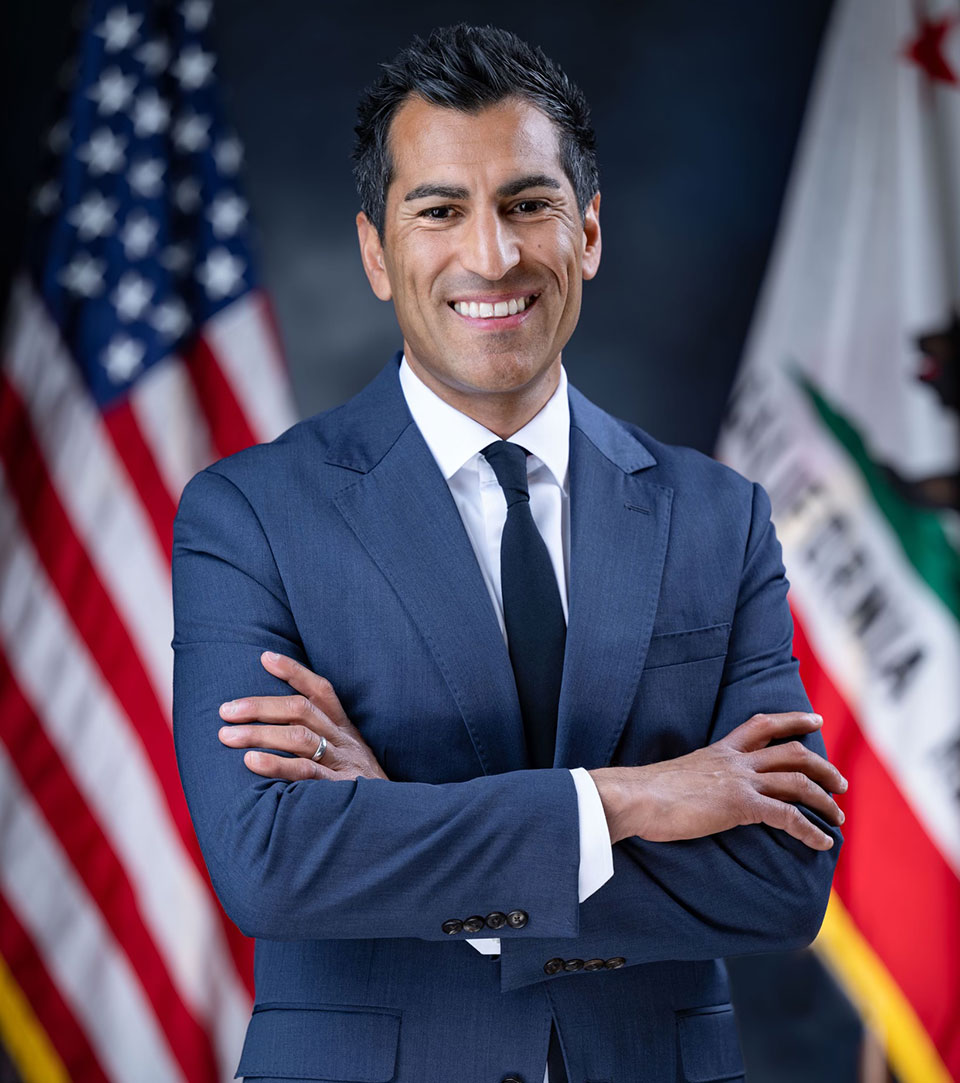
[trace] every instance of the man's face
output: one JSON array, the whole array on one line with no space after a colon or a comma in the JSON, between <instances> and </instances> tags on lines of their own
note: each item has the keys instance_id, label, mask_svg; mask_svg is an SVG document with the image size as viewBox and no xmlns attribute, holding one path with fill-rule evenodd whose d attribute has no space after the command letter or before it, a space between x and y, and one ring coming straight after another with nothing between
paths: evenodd
<instances>
[{"instance_id":1,"label":"man's face","mask_svg":"<svg viewBox=\"0 0 960 1083\"><path fill-rule=\"evenodd\" d=\"M382 243L364 215L357 216L364 266L376 295L393 300L409 363L441 397L514 394L545 383L557 385L561 353L579 318L582 281L595 275L600 258L599 194L581 219L573 189L561 167L557 129L542 111L514 97L474 114L432 105L415 96L403 104L393 118L389 138L394 171L388 193Z\"/></svg>"}]
</instances>

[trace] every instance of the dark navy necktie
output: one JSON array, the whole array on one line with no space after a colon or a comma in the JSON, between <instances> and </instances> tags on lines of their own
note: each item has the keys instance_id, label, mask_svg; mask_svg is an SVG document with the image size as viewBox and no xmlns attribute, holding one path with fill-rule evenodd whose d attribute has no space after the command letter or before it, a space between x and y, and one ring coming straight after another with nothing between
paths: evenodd
<instances>
[{"instance_id":1,"label":"dark navy necktie","mask_svg":"<svg viewBox=\"0 0 960 1083\"><path fill-rule=\"evenodd\" d=\"M501 541L501 580L505 628L524 726L530 767L552 768L556 741L557 718L566 633L566 624L554 569L546 546L530 510L525 448L506 441L497 441L481 451L494 471L506 497L507 513Z\"/></svg>"},{"instance_id":2,"label":"dark navy necktie","mask_svg":"<svg viewBox=\"0 0 960 1083\"><path fill-rule=\"evenodd\" d=\"M529 766L536 768L552 768L556 741L557 719L566 634L566 625L556 578L548 551L530 510L525 448L506 441L497 441L481 451L493 469L506 498L507 514L501 541L501 581L504 621L525 731ZM550 1083L568 1083L556 1026L552 1023L547 1057Z\"/></svg>"}]
</instances>

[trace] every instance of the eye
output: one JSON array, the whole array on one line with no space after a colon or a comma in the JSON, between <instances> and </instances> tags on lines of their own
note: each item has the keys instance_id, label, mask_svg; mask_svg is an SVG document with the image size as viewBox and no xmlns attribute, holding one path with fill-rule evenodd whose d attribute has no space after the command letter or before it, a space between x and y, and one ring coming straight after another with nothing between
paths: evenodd
<instances>
[{"instance_id":1,"label":"eye","mask_svg":"<svg viewBox=\"0 0 960 1083\"><path fill-rule=\"evenodd\" d=\"M545 200L529 199L518 202L513 209L517 211L522 215L533 214L543 209L547 205Z\"/></svg>"},{"instance_id":2,"label":"eye","mask_svg":"<svg viewBox=\"0 0 960 1083\"><path fill-rule=\"evenodd\" d=\"M420 212L419 216L434 221L443 221L452 216L454 209L449 206L432 206Z\"/></svg>"}]
</instances>

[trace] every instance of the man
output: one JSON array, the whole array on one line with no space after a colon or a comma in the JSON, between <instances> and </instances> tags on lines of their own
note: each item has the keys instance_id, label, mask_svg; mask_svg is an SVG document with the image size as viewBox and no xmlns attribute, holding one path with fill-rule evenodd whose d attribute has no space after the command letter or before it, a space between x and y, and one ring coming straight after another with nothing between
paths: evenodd
<instances>
[{"instance_id":1,"label":"man","mask_svg":"<svg viewBox=\"0 0 960 1083\"><path fill-rule=\"evenodd\" d=\"M846 786L827 761L793 661L785 579L764 493L719 465L618 422L567 387L560 357L579 317L582 281L594 277L600 261L599 192L588 113L582 95L545 56L502 30L454 27L415 43L386 68L361 104L356 159L362 209L357 221L363 265L376 296L394 303L404 350L355 400L199 474L183 495L175 541L176 742L185 790L214 885L238 926L257 938L257 1003L238 1070L245 1078L491 1083L551 1081L732 1080L743 1075L721 955L805 945L816 933L826 901L842 816L829 794Z\"/></svg>"}]
</instances>

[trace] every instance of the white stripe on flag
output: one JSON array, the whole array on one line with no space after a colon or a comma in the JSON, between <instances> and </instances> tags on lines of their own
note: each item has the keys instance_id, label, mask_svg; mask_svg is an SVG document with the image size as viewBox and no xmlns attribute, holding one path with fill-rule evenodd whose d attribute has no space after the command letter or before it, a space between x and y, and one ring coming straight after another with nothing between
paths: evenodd
<instances>
[{"instance_id":1,"label":"white stripe on flag","mask_svg":"<svg viewBox=\"0 0 960 1083\"><path fill-rule=\"evenodd\" d=\"M50 474L77 533L90 556L99 577L129 631L166 717L171 717L172 679L172 606L169 568L126 472L106 434L99 415L65 350L55 326L27 280L20 278L12 290L4 361L12 383L26 404Z\"/></svg>"},{"instance_id":2,"label":"white stripe on flag","mask_svg":"<svg viewBox=\"0 0 960 1083\"><path fill-rule=\"evenodd\" d=\"M47 969L74 1015L81 1023L102 1067L118 1083L182 1083L183 1077L135 974L103 923L99 909L89 897L15 771L4 746L0 744L0 884L21 925L28 931Z\"/></svg>"},{"instance_id":3,"label":"white stripe on flag","mask_svg":"<svg viewBox=\"0 0 960 1083\"><path fill-rule=\"evenodd\" d=\"M178 501L184 487L194 474L203 469L216 458L209 437L209 428L182 360L175 354L151 368L132 388L129 401L144 439L174 501Z\"/></svg>"},{"instance_id":4,"label":"white stripe on flag","mask_svg":"<svg viewBox=\"0 0 960 1083\"><path fill-rule=\"evenodd\" d=\"M266 309L266 301L258 291L245 295L213 317L203 328L203 335L232 387L243 413L259 441L272 440L295 421L289 394L289 383L286 370L278 353Z\"/></svg>"},{"instance_id":5,"label":"white stripe on flag","mask_svg":"<svg viewBox=\"0 0 960 1083\"><path fill-rule=\"evenodd\" d=\"M4 472L0 467L0 639L20 687L124 867L136 892L145 923L169 967L175 987L195 1016L212 1023L220 1058L233 1072L251 1007L236 973L210 893L185 850L168 813L157 778L141 746L64 611L59 597L41 569L16 517Z\"/></svg>"}]
</instances>

